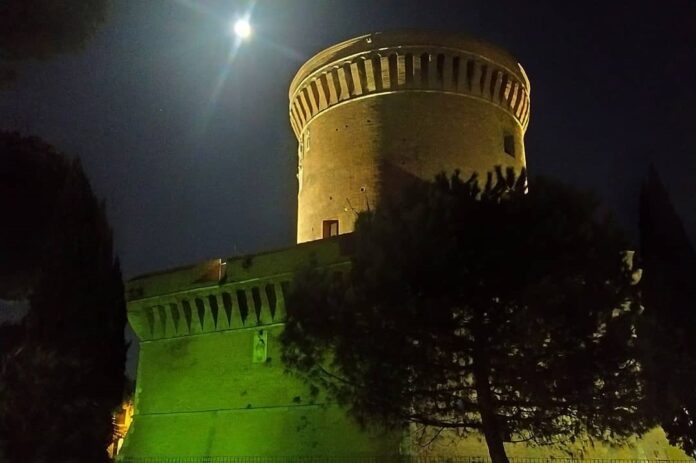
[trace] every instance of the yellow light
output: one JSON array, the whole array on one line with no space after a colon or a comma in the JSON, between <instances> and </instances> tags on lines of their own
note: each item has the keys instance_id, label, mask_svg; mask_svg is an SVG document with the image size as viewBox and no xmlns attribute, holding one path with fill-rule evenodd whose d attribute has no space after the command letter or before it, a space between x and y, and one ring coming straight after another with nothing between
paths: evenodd
<instances>
[{"instance_id":1,"label":"yellow light","mask_svg":"<svg viewBox=\"0 0 696 463\"><path fill-rule=\"evenodd\" d=\"M248 20L243 18L244 19L239 19L232 24L232 29L235 35L242 39L246 39L251 35L252 31L251 25Z\"/></svg>"}]
</instances>

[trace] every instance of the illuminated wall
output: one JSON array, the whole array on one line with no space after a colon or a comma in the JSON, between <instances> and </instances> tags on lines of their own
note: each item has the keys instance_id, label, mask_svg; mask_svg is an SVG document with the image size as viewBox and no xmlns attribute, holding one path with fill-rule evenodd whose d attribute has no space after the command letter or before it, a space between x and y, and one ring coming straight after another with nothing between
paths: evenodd
<instances>
[{"instance_id":1,"label":"illuminated wall","mask_svg":"<svg viewBox=\"0 0 696 463\"><path fill-rule=\"evenodd\" d=\"M312 401L308 389L300 379L286 374L281 363L278 338L284 318L284 288L296 268L312 256L325 265L334 265L339 270L346 265L347 257L338 240L328 240L246 258L208 261L200 265L138 278L128 283L128 312L130 324L140 339L140 353L136 383L134 419L119 457L218 456L387 455L398 452L401 435L375 429L363 430L346 416L345 412L320 397Z\"/></svg>"},{"instance_id":2,"label":"illuminated wall","mask_svg":"<svg viewBox=\"0 0 696 463\"><path fill-rule=\"evenodd\" d=\"M381 456L405 452L436 456L487 456L487 449L480 435L462 437L455 431L446 431L428 445L431 437L411 427L411 434L398 432L388 433L378 429L361 430L343 411L320 396L313 402L305 385L297 378L285 373L280 358L278 335L282 330L285 313L284 290L296 268L311 259L339 271L346 271L349 264L349 238L342 237L303 244L284 250L228 260L213 260L198 265L137 278L128 283L128 314L130 323L141 341L135 398L135 414L119 457L257 456L348 455ZM506 444L510 457L533 457L685 460L686 456L679 450L668 445L661 429L656 429L630 447L611 448L584 441L569 448L530 447L522 444Z\"/></svg>"}]
</instances>

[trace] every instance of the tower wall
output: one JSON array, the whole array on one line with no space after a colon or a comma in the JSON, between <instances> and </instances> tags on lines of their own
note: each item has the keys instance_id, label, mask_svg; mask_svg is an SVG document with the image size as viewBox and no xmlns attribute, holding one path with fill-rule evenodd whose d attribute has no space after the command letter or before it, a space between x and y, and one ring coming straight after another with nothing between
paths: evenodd
<instances>
[{"instance_id":1,"label":"tower wall","mask_svg":"<svg viewBox=\"0 0 696 463\"><path fill-rule=\"evenodd\" d=\"M339 44L320 53L306 63L297 74L290 88L290 119L298 141L298 243L322 238L324 220L338 220L340 234L352 231L356 213L374 205L385 195L398 190L412 178L430 179L442 171L450 173L457 169L467 176L474 172L484 175L498 166L520 170L525 166L524 135L529 119L529 82L520 65L504 51L478 41L439 34L407 33L367 35Z\"/></svg>"}]
</instances>

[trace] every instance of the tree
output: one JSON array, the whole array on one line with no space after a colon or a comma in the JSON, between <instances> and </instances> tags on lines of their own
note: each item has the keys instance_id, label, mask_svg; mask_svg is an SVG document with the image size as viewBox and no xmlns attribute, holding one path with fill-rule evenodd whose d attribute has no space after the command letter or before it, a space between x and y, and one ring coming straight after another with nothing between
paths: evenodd
<instances>
[{"instance_id":1,"label":"tree","mask_svg":"<svg viewBox=\"0 0 696 463\"><path fill-rule=\"evenodd\" d=\"M323 389L362 423L373 422L399 427L408 422L483 433L493 463L508 462L503 443L522 440L543 444L574 439L582 434L614 443L646 430L650 424L639 408L642 397L634 329L641 307L625 254L630 245L611 220L598 217L597 203L589 197L554 182L538 179L525 195L526 179L498 171L495 183L490 175L482 190L474 176L465 182L456 175L411 187L402 197L385 199L374 211L360 214L355 227L351 270L341 277L329 269L311 267L297 274L288 301L288 319L283 338L283 360L315 387Z\"/></svg>"},{"instance_id":2,"label":"tree","mask_svg":"<svg viewBox=\"0 0 696 463\"><path fill-rule=\"evenodd\" d=\"M57 55L81 50L105 19L110 0L4 0L0 5L0 83L12 80L16 77L15 63L31 59L46 59Z\"/></svg>"},{"instance_id":3,"label":"tree","mask_svg":"<svg viewBox=\"0 0 696 463\"><path fill-rule=\"evenodd\" d=\"M692 334L696 321L696 253L659 177L655 168L651 167L648 175L641 188L640 203L640 254L642 259L643 275L641 284L646 310L639 337L643 346L643 361L646 380L649 412L656 415L671 444L679 446L690 455L696 457L696 399L693 392L696 387L696 340Z\"/></svg>"},{"instance_id":4,"label":"tree","mask_svg":"<svg viewBox=\"0 0 696 463\"><path fill-rule=\"evenodd\" d=\"M36 137L22 137L17 133L0 132L0 214L12 220L3 220L3 224L0 228L0 297L18 299L27 297L40 269L36 264L43 254L46 243L47 227L57 206L58 197L57 192L61 191L69 169L66 158L58 154L50 147Z\"/></svg>"},{"instance_id":5,"label":"tree","mask_svg":"<svg viewBox=\"0 0 696 463\"><path fill-rule=\"evenodd\" d=\"M3 327L1 331L12 335L2 345L0 356L0 452L9 462L40 462L107 461L106 449L112 431L111 412L120 402L123 392L126 345L124 341L125 309L121 276L118 261L113 255L112 234L106 218L104 205L96 199L78 161L72 161L36 138L27 138L11 133L0 133L0 182L2 215L12 219L4 226L0 246L1 262L10 264L0 267L0 296L28 297L30 310L18 326Z\"/></svg>"}]
</instances>

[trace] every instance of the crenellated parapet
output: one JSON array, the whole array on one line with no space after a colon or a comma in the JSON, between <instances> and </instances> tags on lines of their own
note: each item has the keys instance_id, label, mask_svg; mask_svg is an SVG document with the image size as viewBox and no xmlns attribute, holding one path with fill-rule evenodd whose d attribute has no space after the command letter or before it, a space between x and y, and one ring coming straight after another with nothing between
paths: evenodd
<instances>
[{"instance_id":1,"label":"crenellated parapet","mask_svg":"<svg viewBox=\"0 0 696 463\"><path fill-rule=\"evenodd\" d=\"M390 455L398 448L402 433L359 426L348 417L343 409L329 401L323 392L317 393L297 375L288 374L283 360L282 339L288 283L297 270L313 263L332 272L346 272L351 252L351 237L340 237L274 251L225 259L213 259L199 264L136 277L127 283L128 314L131 325L140 339L132 424L124 441L118 461L243 461L245 454L282 461L329 455Z\"/></svg>"},{"instance_id":2,"label":"crenellated parapet","mask_svg":"<svg viewBox=\"0 0 696 463\"><path fill-rule=\"evenodd\" d=\"M226 259L215 259L193 266L142 276L129 281L127 291L129 323L140 339L146 341L187 336L224 331L266 327L283 323L286 317L285 302L290 282L297 267L313 259L339 271L349 264L344 249L348 240L342 239L333 242L319 243L249 256Z\"/></svg>"},{"instance_id":3,"label":"crenellated parapet","mask_svg":"<svg viewBox=\"0 0 696 463\"><path fill-rule=\"evenodd\" d=\"M217 285L160 296L154 298L130 302L129 315L130 324L141 340L151 340L184 336L228 330L259 327L282 323L285 319L285 295L291 275L282 275L275 278L230 284Z\"/></svg>"},{"instance_id":4,"label":"crenellated parapet","mask_svg":"<svg viewBox=\"0 0 696 463\"><path fill-rule=\"evenodd\" d=\"M290 87L290 121L298 140L310 120L322 112L347 101L387 93L416 91L443 92L487 101L501 108L513 116L523 130L527 129L530 108L529 81L523 69L510 55L494 46L476 40L439 34L413 33L377 33L356 38L325 50L306 63L297 74Z\"/></svg>"}]
</instances>

